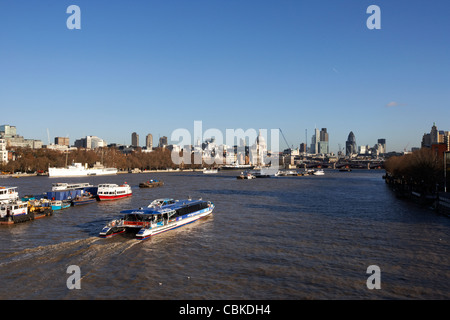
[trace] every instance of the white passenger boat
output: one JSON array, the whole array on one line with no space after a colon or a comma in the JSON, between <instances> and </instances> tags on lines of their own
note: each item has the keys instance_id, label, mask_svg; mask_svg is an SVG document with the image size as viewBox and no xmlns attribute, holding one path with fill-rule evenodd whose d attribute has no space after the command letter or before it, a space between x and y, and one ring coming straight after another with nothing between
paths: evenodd
<instances>
[{"instance_id":1,"label":"white passenger boat","mask_svg":"<svg viewBox=\"0 0 450 320\"><path fill-rule=\"evenodd\" d=\"M132 196L132 192L130 184L129 186L125 181L125 183L121 185L113 184L101 184L98 186L98 190L97 194L100 201L111 200L115 200L124 198Z\"/></svg>"},{"instance_id":2,"label":"white passenger boat","mask_svg":"<svg viewBox=\"0 0 450 320\"><path fill-rule=\"evenodd\" d=\"M314 170L313 175L324 175L325 174L323 170L321 169L315 171Z\"/></svg>"},{"instance_id":3,"label":"white passenger boat","mask_svg":"<svg viewBox=\"0 0 450 320\"><path fill-rule=\"evenodd\" d=\"M52 186L52 191L57 191L74 190L78 190L86 188L93 187L91 184L87 183L53 183Z\"/></svg>"},{"instance_id":4,"label":"white passenger boat","mask_svg":"<svg viewBox=\"0 0 450 320\"><path fill-rule=\"evenodd\" d=\"M295 170L278 170L276 174L274 175L277 176L297 176L300 174Z\"/></svg>"},{"instance_id":5,"label":"white passenger boat","mask_svg":"<svg viewBox=\"0 0 450 320\"><path fill-rule=\"evenodd\" d=\"M203 173L206 174L214 174L218 173L218 169L212 168L208 169L204 168L206 169L203 169Z\"/></svg>"},{"instance_id":6,"label":"white passenger boat","mask_svg":"<svg viewBox=\"0 0 450 320\"><path fill-rule=\"evenodd\" d=\"M63 168L49 167L48 171L49 177L74 177L95 176L112 175L116 175L118 170L115 168L104 168L103 166L99 166L92 168L88 168L86 164L84 166L80 163L73 163L73 164Z\"/></svg>"},{"instance_id":7,"label":"white passenger boat","mask_svg":"<svg viewBox=\"0 0 450 320\"><path fill-rule=\"evenodd\" d=\"M0 203L6 203L18 200L19 198L17 187L0 187Z\"/></svg>"},{"instance_id":8,"label":"white passenger boat","mask_svg":"<svg viewBox=\"0 0 450 320\"><path fill-rule=\"evenodd\" d=\"M20 221L31 220L27 217L28 213L28 203L23 201L18 200L13 202L7 203L0 203L0 224L12 224L16 222L22 222Z\"/></svg>"},{"instance_id":9,"label":"white passenger boat","mask_svg":"<svg viewBox=\"0 0 450 320\"><path fill-rule=\"evenodd\" d=\"M99 236L107 238L127 231L135 232L137 239L144 240L154 235L180 227L194 222L211 214L215 208L214 204L208 201L185 199L187 200L158 199L151 203L148 207L121 211L124 215L122 218L114 220L107 224L101 231Z\"/></svg>"}]
</instances>

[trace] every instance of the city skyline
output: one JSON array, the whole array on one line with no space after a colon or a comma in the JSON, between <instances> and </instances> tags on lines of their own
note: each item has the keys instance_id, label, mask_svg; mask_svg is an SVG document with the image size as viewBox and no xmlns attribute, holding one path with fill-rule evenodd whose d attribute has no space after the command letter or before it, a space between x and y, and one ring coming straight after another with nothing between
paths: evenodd
<instances>
[{"instance_id":1,"label":"city skyline","mask_svg":"<svg viewBox=\"0 0 450 320\"><path fill-rule=\"evenodd\" d=\"M110 143L129 144L132 131L144 136L151 132L156 143L159 137L170 136L177 127L192 130L194 121L202 120L204 128L233 129L281 128L289 144L298 147L302 143L310 144L314 129L327 128L330 135L329 150L336 153L340 143L344 147L350 130L355 134L358 145L373 145L380 139L387 139L387 151L403 151L405 147L420 147L422 136L435 121L440 129L450 129L449 61L450 45L445 41L450 24L446 16L450 6L446 1L434 1L432 6L424 1L348 1L341 3L322 1L306 4L299 1L266 1L224 2L212 1L173 1L169 4L151 1L138 1L132 5L125 2L78 1L58 3L53 1L29 2L7 2L0 4L0 33L4 50L0 50L0 104L2 108L1 123L16 126L22 136L47 141L47 128L52 137L69 137L72 143L78 138L95 135ZM70 30L66 27L67 7L73 3L81 8L81 30ZM369 30L365 23L370 15L365 11L373 3L381 8L381 30ZM280 150L286 146L280 137Z\"/></svg>"}]
</instances>

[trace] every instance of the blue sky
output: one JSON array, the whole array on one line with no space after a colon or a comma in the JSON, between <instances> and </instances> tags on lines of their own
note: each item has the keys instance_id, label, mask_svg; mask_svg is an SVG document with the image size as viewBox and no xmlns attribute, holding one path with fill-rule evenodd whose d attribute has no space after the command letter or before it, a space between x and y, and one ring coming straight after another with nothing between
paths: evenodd
<instances>
[{"instance_id":1,"label":"blue sky","mask_svg":"<svg viewBox=\"0 0 450 320\"><path fill-rule=\"evenodd\" d=\"M108 142L131 144L131 132L139 133L141 145L145 143L145 134L152 133L156 144L159 136L169 136L176 128L185 128L193 132L194 120L203 120L203 129L266 129L281 128L290 144L296 146L305 141L305 130L308 129L308 145L315 127L329 129L331 151L337 152L339 143L343 147L350 131L354 132L358 145L374 145L378 138L386 138L388 151L402 151L404 147L419 146L423 133L429 132L434 121L440 130L450 130L450 1L326 0L307 1L297 0L182 0L155 1L57 0L24 1L1 0L0 8L0 124L16 125L19 135L47 141L47 128L52 141L54 136L69 136L71 142L87 135L97 135ZM366 27L367 7L374 4L381 8L381 30L370 30ZM81 8L81 30L70 30L66 27L67 7L73 4ZM286 147L282 139L279 146Z\"/></svg>"}]
</instances>

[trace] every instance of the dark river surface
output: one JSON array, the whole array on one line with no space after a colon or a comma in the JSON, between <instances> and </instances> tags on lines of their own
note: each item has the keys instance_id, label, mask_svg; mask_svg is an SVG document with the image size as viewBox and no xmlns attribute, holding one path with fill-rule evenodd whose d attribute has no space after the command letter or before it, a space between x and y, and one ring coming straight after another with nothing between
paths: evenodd
<instances>
[{"instance_id":1,"label":"dark river surface","mask_svg":"<svg viewBox=\"0 0 450 320\"><path fill-rule=\"evenodd\" d=\"M0 180L1 186L18 186L20 196L50 191L53 182L128 183L134 187L132 198L109 202L101 202L54 212L54 216L11 226L0 226L0 299L257 299L450 299L450 219L431 210L396 198L382 180L383 171L355 170L351 172L326 171L325 176L292 177L246 180L236 180L237 171L221 172L212 176L198 172L122 174L116 176L60 179L44 177L10 178ZM98 233L108 221L120 215L118 211L147 205L154 199L164 197L183 199L189 197L212 201L216 206L213 215L190 225L161 234L144 241L121 235L108 239L99 238ZM372 265L380 267L381 289L369 290L366 284L368 277L367 268ZM66 271L72 265L78 266L81 272L80 289L68 289L67 281L71 274ZM151 178L158 178L166 182L162 188L140 189L138 184Z\"/></svg>"}]
</instances>

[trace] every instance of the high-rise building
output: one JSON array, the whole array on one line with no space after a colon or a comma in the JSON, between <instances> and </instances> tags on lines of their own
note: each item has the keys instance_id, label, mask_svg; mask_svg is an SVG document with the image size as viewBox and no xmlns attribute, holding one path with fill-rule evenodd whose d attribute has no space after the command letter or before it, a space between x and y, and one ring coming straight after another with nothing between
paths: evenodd
<instances>
[{"instance_id":1,"label":"high-rise building","mask_svg":"<svg viewBox=\"0 0 450 320\"><path fill-rule=\"evenodd\" d=\"M146 148L148 149L152 149L153 147L153 138L152 134L148 134L146 137Z\"/></svg>"},{"instance_id":2,"label":"high-rise building","mask_svg":"<svg viewBox=\"0 0 450 320\"><path fill-rule=\"evenodd\" d=\"M319 129L315 128L314 134L311 139L311 143L310 152L312 154L317 154L318 152L318 144L320 140L320 134Z\"/></svg>"},{"instance_id":3,"label":"high-rise building","mask_svg":"<svg viewBox=\"0 0 450 320\"><path fill-rule=\"evenodd\" d=\"M131 145L135 147L138 147L139 145L139 135L135 132L132 133L131 141Z\"/></svg>"},{"instance_id":4,"label":"high-rise building","mask_svg":"<svg viewBox=\"0 0 450 320\"><path fill-rule=\"evenodd\" d=\"M421 146L423 148L431 148L433 144L446 143L446 132L444 131L438 131L437 127L436 126L434 122L430 132L431 133L425 133L423 136ZM448 131L447 134L448 136Z\"/></svg>"},{"instance_id":5,"label":"high-rise building","mask_svg":"<svg viewBox=\"0 0 450 320\"><path fill-rule=\"evenodd\" d=\"M434 122L430 132L430 139L431 145L436 144L439 142L439 133L435 124Z\"/></svg>"},{"instance_id":6,"label":"high-rise building","mask_svg":"<svg viewBox=\"0 0 450 320\"><path fill-rule=\"evenodd\" d=\"M349 156L353 155L358 153L355 136L353 132L351 131L348 136L348 138L346 142L346 155Z\"/></svg>"},{"instance_id":7,"label":"high-rise building","mask_svg":"<svg viewBox=\"0 0 450 320\"><path fill-rule=\"evenodd\" d=\"M324 141L328 142L329 140L329 136L327 132L327 129L326 128L322 128L320 132L320 141Z\"/></svg>"},{"instance_id":8,"label":"high-rise building","mask_svg":"<svg viewBox=\"0 0 450 320\"><path fill-rule=\"evenodd\" d=\"M79 139L74 142L74 146L78 148L94 149L102 147L106 147L107 145L106 141L96 136L87 136L84 138Z\"/></svg>"},{"instance_id":9,"label":"high-rise building","mask_svg":"<svg viewBox=\"0 0 450 320\"><path fill-rule=\"evenodd\" d=\"M385 154L386 152L386 139L378 139L378 146L379 154Z\"/></svg>"},{"instance_id":10,"label":"high-rise building","mask_svg":"<svg viewBox=\"0 0 450 320\"><path fill-rule=\"evenodd\" d=\"M328 154L329 152L329 135L326 128L322 128L320 132L316 127L315 132L313 136L312 135L310 152L313 154Z\"/></svg>"},{"instance_id":11,"label":"high-rise building","mask_svg":"<svg viewBox=\"0 0 450 320\"><path fill-rule=\"evenodd\" d=\"M55 137L55 139L54 140L56 145L70 146L69 145L69 138L67 137Z\"/></svg>"},{"instance_id":12,"label":"high-rise building","mask_svg":"<svg viewBox=\"0 0 450 320\"><path fill-rule=\"evenodd\" d=\"M168 144L168 138L165 136L161 137L160 136L159 143L159 147L166 147Z\"/></svg>"},{"instance_id":13,"label":"high-rise building","mask_svg":"<svg viewBox=\"0 0 450 320\"><path fill-rule=\"evenodd\" d=\"M329 152L329 135L326 128L322 128L320 132L319 151L318 153L324 154L328 154Z\"/></svg>"},{"instance_id":14,"label":"high-rise building","mask_svg":"<svg viewBox=\"0 0 450 320\"><path fill-rule=\"evenodd\" d=\"M306 143L301 143L300 146L300 152L304 152L303 153L307 152L307 147Z\"/></svg>"}]
</instances>

